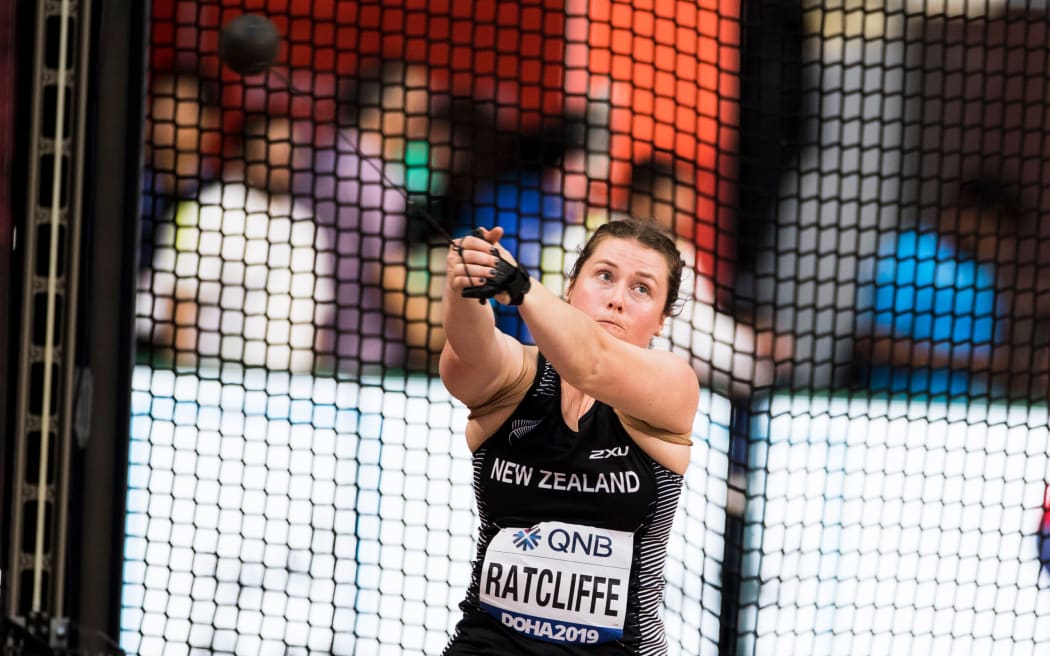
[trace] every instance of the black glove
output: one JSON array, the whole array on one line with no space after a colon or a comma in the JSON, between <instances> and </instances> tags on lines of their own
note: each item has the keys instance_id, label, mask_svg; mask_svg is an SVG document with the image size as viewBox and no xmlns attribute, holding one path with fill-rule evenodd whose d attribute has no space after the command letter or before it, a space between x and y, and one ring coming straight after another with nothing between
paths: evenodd
<instances>
[{"instance_id":1,"label":"black glove","mask_svg":"<svg viewBox=\"0 0 1050 656\"><path fill-rule=\"evenodd\" d=\"M484 284L465 288L462 292L463 298L476 298L483 301L503 292L509 293L511 305L520 305L531 286L529 272L519 264L515 266L496 253L499 260L496 266L496 271L494 275L486 280ZM481 237L476 230L475 236Z\"/></svg>"}]
</instances>

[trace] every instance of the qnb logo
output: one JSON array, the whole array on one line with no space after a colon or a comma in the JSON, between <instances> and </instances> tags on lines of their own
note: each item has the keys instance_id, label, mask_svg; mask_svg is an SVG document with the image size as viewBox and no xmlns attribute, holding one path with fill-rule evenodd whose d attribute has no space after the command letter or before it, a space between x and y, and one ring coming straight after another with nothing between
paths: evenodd
<instances>
[{"instance_id":1,"label":"qnb logo","mask_svg":"<svg viewBox=\"0 0 1050 656\"><path fill-rule=\"evenodd\" d=\"M557 552L577 554L606 558L612 556L612 541L609 536L596 533L573 531L569 531L562 529L554 529L548 537L548 547Z\"/></svg>"},{"instance_id":2,"label":"qnb logo","mask_svg":"<svg viewBox=\"0 0 1050 656\"><path fill-rule=\"evenodd\" d=\"M528 551L537 547L542 537L538 527L534 527L527 529L522 529L513 535L513 542L514 546L524 551Z\"/></svg>"}]
</instances>

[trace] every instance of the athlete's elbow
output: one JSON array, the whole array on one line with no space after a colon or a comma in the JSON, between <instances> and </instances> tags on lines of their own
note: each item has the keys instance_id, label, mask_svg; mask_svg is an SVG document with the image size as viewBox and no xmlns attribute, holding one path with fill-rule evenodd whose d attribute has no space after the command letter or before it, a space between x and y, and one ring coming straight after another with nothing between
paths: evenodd
<instances>
[{"instance_id":1,"label":"athlete's elbow","mask_svg":"<svg viewBox=\"0 0 1050 656\"><path fill-rule=\"evenodd\" d=\"M682 435L689 434L693 432L696 414L695 408L692 413L683 413L681 419L672 423L668 429L670 433Z\"/></svg>"},{"instance_id":2,"label":"athlete's elbow","mask_svg":"<svg viewBox=\"0 0 1050 656\"><path fill-rule=\"evenodd\" d=\"M450 343L446 341L442 348L438 365L438 372L441 379L446 388L452 388L464 368L462 361Z\"/></svg>"}]
</instances>

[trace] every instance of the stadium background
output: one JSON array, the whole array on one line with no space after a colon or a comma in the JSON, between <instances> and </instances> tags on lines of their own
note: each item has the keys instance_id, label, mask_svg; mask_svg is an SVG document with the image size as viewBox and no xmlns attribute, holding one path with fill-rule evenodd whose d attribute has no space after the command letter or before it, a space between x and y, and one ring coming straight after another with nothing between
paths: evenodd
<instances>
[{"instance_id":1,"label":"stadium background","mask_svg":"<svg viewBox=\"0 0 1050 656\"><path fill-rule=\"evenodd\" d=\"M431 370L438 350L442 240L417 217L425 211L455 235L476 224L500 223L525 264L557 291L588 228L623 213L652 214L674 229L694 266L688 302L654 347L674 349L693 361L704 392L694 431L693 460L669 552L665 617L674 654L1041 653L1050 642L1047 399L1046 155L1048 19L1040 7L990 3L487 1L473 3L316 0L156 0L150 5L114 1L10 4L3 60L7 97L33 101L3 104L4 167L11 183L0 238L14 255L0 270L9 318L4 330L3 568L4 649L13 653L432 654L444 647L468 577L474 522L462 407L450 400ZM240 78L218 59L219 28L245 11L270 15L285 40L273 74ZM529 339L510 312L500 326Z\"/></svg>"}]
</instances>

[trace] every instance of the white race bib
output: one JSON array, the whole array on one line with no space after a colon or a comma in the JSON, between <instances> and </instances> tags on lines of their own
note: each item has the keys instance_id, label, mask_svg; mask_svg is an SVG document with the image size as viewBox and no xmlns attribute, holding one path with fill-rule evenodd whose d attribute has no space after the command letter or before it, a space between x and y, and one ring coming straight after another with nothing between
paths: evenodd
<instances>
[{"instance_id":1,"label":"white race bib","mask_svg":"<svg viewBox=\"0 0 1050 656\"><path fill-rule=\"evenodd\" d=\"M532 637L558 643L594 644L621 639L625 621L629 578L633 553L633 533L557 522L542 522L530 528L504 528L494 537L486 550L481 572L479 594L482 609L507 626Z\"/></svg>"}]
</instances>

